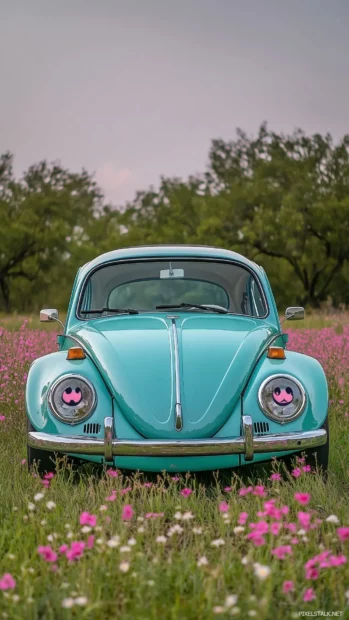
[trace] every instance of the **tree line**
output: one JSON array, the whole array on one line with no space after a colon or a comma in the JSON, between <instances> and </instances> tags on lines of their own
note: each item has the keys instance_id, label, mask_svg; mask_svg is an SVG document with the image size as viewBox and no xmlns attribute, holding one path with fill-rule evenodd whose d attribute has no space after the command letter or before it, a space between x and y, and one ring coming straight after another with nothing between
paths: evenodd
<instances>
[{"instance_id":1,"label":"tree line","mask_svg":"<svg viewBox=\"0 0 349 620\"><path fill-rule=\"evenodd\" d=\"M329 300L335 306L349 303L349 134L335 143L331 135L307 135L302 129L287 135L271 132L264 123L256 136L251 137L239 129L232 141L212 140L207 169L202 174L185 179L162 177L158 188L138 192L133 201L117 208L107 203L93 176L86 171L74 173L56 163L40 162L30 167L18 180L13 173L13 157L9 152L0 156L0 311L28 312L46 304L66 308L77 268L101 253L126 246L163 243L198 244L218 246L236 250L262 265L266 270L279 306L302 304L318 307Z\"/></svg>"}]
</instances>

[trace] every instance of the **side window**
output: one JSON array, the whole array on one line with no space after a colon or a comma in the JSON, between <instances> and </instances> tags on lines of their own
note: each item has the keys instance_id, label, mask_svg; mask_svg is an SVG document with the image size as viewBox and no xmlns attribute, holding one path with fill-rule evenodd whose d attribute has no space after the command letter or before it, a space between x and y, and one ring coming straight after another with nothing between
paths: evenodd
<instances>
[{"instance_id":1,"label":"side window","mask_svg":"<svg viewBox=\"0 0 349 620\"><path fill-rule=\"evenodd\" d=\"M251 315L258 317L263 316L265 312L265 308L263 299L259 288L254 278L250 277L248 281L247 293L250 309Z\"/></svg>"}]
</instances>

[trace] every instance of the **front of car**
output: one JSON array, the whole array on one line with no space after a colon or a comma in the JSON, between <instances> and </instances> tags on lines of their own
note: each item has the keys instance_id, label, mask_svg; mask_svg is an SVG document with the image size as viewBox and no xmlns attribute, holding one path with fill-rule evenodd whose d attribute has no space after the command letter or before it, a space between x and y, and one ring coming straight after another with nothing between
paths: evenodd
<instances>
[{"instance_id":1,"label":"front of car","mask_svg":"<svg viewBox=\"0 0 349 620\"><path fill-rule=\"evenodd\" d=\"M235 253L220 249L177 246L131 248L102 255L80 270L73 289L64 335L60 337L60 351L35 361L30 371L27 386L27 408L30 425L28 444L32 449L70 454L123 468L156 471L187 471L228 468L256 460L323 445L328 437L322 427L327 416L327 385L321 366L312 358L285 351L285 340L281 332L274 300L264 271L254 263Z\"/></svg>"}]
</instances>

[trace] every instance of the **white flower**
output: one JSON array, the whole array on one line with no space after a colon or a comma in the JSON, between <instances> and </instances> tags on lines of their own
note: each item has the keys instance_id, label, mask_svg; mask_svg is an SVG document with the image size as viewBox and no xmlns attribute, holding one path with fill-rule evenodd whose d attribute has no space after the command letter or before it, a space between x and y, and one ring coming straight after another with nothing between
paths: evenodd
<instances>
[{"instance_id":1,"label":"white flower","mask_svg":"<svg viewBox=\"0 0 349 620\"><path fill-rule=\"evenodd\" d=\"M12 601L15 603L19 602L20 598L21 597L17 594L14 594L12 597Z\"/></svg>"},{"instance_id":2,"label":"white flower","mask_svg":"<svg viewBox=\"0 0 349 620\"><path fill-rule=\"evenodd\" d=\"M75 599L75 603L80 606L84 606L86 605L88 600L87 597L81 596L80 596Z\"/></svg>"},{"instance_id":3,"label":"white flower","mask_svg":"<svg viewBox=\"0 0 349 620\"><path fill-rule=\"evenodd\" d=\"M56 507L56 503L53 501L51 500L46 503L46 508L47 506L48 510L52 510Z\"/></svg>"},{"instance_id":4,"label":"white flower","mask_svg":"<svg viewBox=\"0 0 349 620\"><path fill-rule=\"evenodd\" d=\"M144 526L141 526L136 530L140 533L144 533L145 531L145 530Z\"/></svg>"},{"instance_id":5,"label":"white flower","mask_svg":"<svg viewBox=\"0 0 349 620\"><path fill-rule=\"evenodd\" d=\"M127 543L129 546L133 546L136 545L137 542L135 538L130 538L127 542Z\"/></svg>"},{"instance_id":6,"label":"white flower","mask_svg":"<svg viewBox=\"0 0 349 620\"><path fill-rule=\"evenodd\" d=\"M8 553L7 556L10 560L14 560L16 557L14 554L10 553Z\"/></svg>"},{"instance_id":7,"label":"white flower","mask_svg":"<svg viewBox=\"0 0 349 620\"><path fill-rule=\"evenodd\" d=\"M349 598L349 590L345 592L345 596L348 601Z\"/></svg>"},{"instance_id":8,"label":"white flower","mask_svg":"<svg viewBox=\"0 0 349 620\"><path fill-rule=\"evenodd\" d=\"M167 536L171 537L172 535L176 533L180 533L183 532L183 528L179 525L177 524L168 529Z\"/></svg>"},{"instance_id":9,"label":"white flower","mask_svg":"<svg viewBox=\"0 0 349 620\"><path fill-rule=\"evenodd\" d=\"M182 513L179 511L178 511L174 514L174 518L177 520L183 519L182 518Z\"/></svg>"},{"instance_id":10,"label":"white flower","mask_svg":"<svg viewBox=\"0 0 349 620\"><path fill-rule=\"evenodd\" d=\"M297 533L299 536L304 536L306 533L307 532L303 529L299 529Z\"/></svg>"},{"instance_id":11,"label":"white flower","mask_svg":"<svg viewBox=\"0 0 349 620\"><path fill-rule=\"evenodd\" d=\"M101 511L105 511L107 510L107 506L105 505L101 505L99 509Z\"/></svg>"},{"instance_id":12,"label":"white flower","mask_svg":"<svg viewBox=\"0 0 349 620\"><path fill-rule=\"evenodd\" d=\"M81 528L81 532L85 534L85 533L89 533L90 532L92 528L90 526L86 525L85 525Z\"/></svg>"},{"instance_id":13,"label":"white flower","mask_svg":"<svg viewBox=\"0 0 349 620\"><path fill-rule=\"evenodd\" d=\"M95 526L94 530L96 531L94 532L98 532L102 531L103 527L102 529L102 526L98 525L96 526Z\"/></svg>"},{"instance_id":14,"label":"white flower","mask_svg":"<svg viewBox=\"0 0 349 620\"><path fill-rule=\"evenodd\" d=\"M65 529L71 529L71 524L67 523L64 525Z\"/></svg>"},{"instance_id":15,"label":"white flower","mask_svg":"<svg viewBox=\"0 0 349 620\"><path fill-rule=\"evenodd\" d=\"M28 505L28 510L30 511L34 511L35 509L36 508L34 503L29 502Z\"/></svg>"},{"instance_id":16,"label":"white flower","mask_svg":"<svg viewBox=\"0 0 349 620\"><path fill-rule=\"evenodd\" d=\"M203 534L202 533L203 530L202 527L193 527L192 532L197 535Z\"/></svg>"},{"instance_id":17,"label":"white flower","mask_svg":"<svg viewBox=\"0 0 349 620\"><path fill-rule=\"evenodd\" d=\"M256 616L256 612L257 614L256 610L249 610L248 613L248 615L252 617Z\"/></svg>"},{"instance_id":18,"label":"white flower","mask_svg":"<svg viewBox=\"0 0 349 620\"><path fill-rule=\"evenodd\" d=\"M226 598L225 602L225 606L226 608L230 608L236 605L238 598L238 596L233 594L234 595L228 595Z\"/></svg>"},{"instance_id":19,"label":"white flower","mask_svg":"<svg viewBox=\"0 0 349 620\"><path fill-rule=\"evenodd\" d=\"M233 532L236 534L238 534L244 532L245 528L244 526L236 526L233 528Z\"/></svg>"},{"instance_id":20,"label":"white flower","mask_svg":"<svg viewBox=\"0 0 349 620\"><path fill-rule=\"evenodd\" d=\"M140 516L138 518L137 516L137 521L142 522L144 521L144 517Z\"/></svg>"},{"instance_id":21,"label":"white flower","mask_svg":"<svg viewBox=\"0 0 349 620\"><path fill-rule=\"evenodd\" d=\"M155 584L154 580L148 580L147 583L149 586L154 586Z\"/></svg>"},{"instance_id":22,"label":"white flower","mask_svg":"<svg viewBox=\"0 0 349 620\"><path fill-rule=\"evenodd\" d=\"M47 536L47 540L50 542L53 542L54 538L52 534L50 534Z\"/></svg>"},{"instance_id":23,"label":"white flower","mask_svg":"<svg viewBox=\"0 0 349 620\"><path fill-rule=\"evenodd\" d=\"M217 547L221 546L225 544L225 541L221 538L214 540L211 542L211 546L213 546Z\"/></svg>"},{"instance_id":24,"label":"white flower","mask_svg":"<svg viewBox=\"0 0 349 620\"><path fill-rule=\"evenodd\" d=\"M104 539L100 537L96 539L96 544L101 545L104 543ZM111 546L116 546L114 545L108 545ZM110 542L109 540L108 542Z\"/></svg>"},{"instance_id":25,"label":"white flower","mask_svg":"<svg viewBox=\"0 0 349 620\"><path fill-rule=\"evenodd\" d=\"M129 568L130 568L130 564L127 562L122 562L119 566L120 571L124 573L128 572Z\"/></svg>"},{"instance_id":26,"label":"white flower","mask_svg":"<svg viewBox=\"0 0 349 620\"><path fill-rule=\"evenodd\" d=\"M44 493L39 492L34 495L34 501L37 502L44 498Z\"/></svg>"},{"instance_id":27,"label":"white flower","mask_svg":"<svg viewBox=\"0 0 349 620\"><path fill-rule=\"evenodd\" d=\"M206 556L203 556L199 558L197 562L197 566L199 567L204 566L209 564L208 560Z\"/></svg>"},{"instance_id":28,"label":"white flower","mask_svg":"<svg viewBox=\"0 0 349 620\"><path fill-rule=\"evenodd\" d=\"M225 608L221 606L217 606L213 607L213 613L216 614L221 614L225 612Z\"/></svg>"},{"instance_id":29,"label":"white flower","mask_svg":"<svg viewBox=\"0 0 349 620\"><path fill-rule=\"evenodd\" d=\"M167 540L165 536L163 535L159 535L158 537L157 535L156 541L157 543L162 544L166 544Z\"/></svg>"},{"instance_id":30,"label":"white flower","mask_svg":"<svg viewBox=\"0 0 349 620\"><path fill-rule=\"evenodd\" d=\"M73 538L74 535L72 531L68 531L68 533L66 535L67 538L69 539Z\"/></svg>"},{"instance_id":31,"label":"white flower","mask_svg":"<svg viewBox=\"0 0 349 620\"><path fill-rule=\"evenodd\" d=\"M121 553L125 552L129 552L131 551L131 547L130 547L126 545L120 547L120 551Z\"/></svg>"},{"instance_id":32,"label":"white flower","mask_svg":"<svg viewBox=\"0 0 349 620\"><path fill-rule=\"evenodd\" d=\"M327 522L337 524L339 523L339 520L337 516L333 514L326 518L326 520Z\"/></svg>"},{"instance_id":33,"label":"white flower","mask_svg":"<svg viewBox=\"0 0 349 620\"><path fill-rule=\"evenodd\" d=\"M182 520L189 520L194 518L194 516L190 511L186 511L188 512L183 513L182 518Z\"/></svg>"},{"instance_id":34,"label":"white flower","mask_svg":"<svg viewBox=\"0 0 349 620\"><path fill-rule=\"evenodd\" d=\"M44 519L40 521L40 523L42 526L46 525L47 521L48 520Z\"/></svg>"},{"instance_id":35,"label":"white flower","mask_svg":"<svg viewBox=\"0 0 349 620\"><path fill-rule=\"evenodd\" d=\"M107 541L107 543L108 547L112 548L116 548L118 547L120 543L117 537L114 537ZM97 539L96 543L97 542L98 544L102 544L98 542L100 539ZM103 540L102 538L101 540Z\"/></svg>"},{"instance_id":36,"label":"white flower","mask_svg":"<svg viewBox=\"0 0 349 620\"><path fill-rule=\"evenodd\" d=\"M236 606L234 607L230 610L230 615L239 615L240 613L240 608Z\"/></svg>"},{"instance_id":37,"label":"white flower","mask_svg":"<svg viewBox=\"0 0 349 620\"><path fill-rule=\"evenodd\" d=\"M271 572L271 570L268 566L262 565L258 563L253 563L255 575L261 580L264 580L268 578Z\"/></svg>"},{"instance_id":38,"label":"white flower","mask_svg":"<svg viewBox=\"0 0 349 620\"><path fill-rule=\"evenodd\" d=\"M65 608L69 608L73 607L74 603L75 602L73 598L72 599L71 597L63 599L61 606Z\"/></svg>"}]
</instances>

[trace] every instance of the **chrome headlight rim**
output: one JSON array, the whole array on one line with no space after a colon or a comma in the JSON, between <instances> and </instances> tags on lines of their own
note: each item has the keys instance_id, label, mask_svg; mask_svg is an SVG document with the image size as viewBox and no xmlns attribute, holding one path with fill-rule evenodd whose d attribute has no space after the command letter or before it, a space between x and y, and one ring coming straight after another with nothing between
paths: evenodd
<instances>
[{"instance_id":1,"label":"chrome headlight rim","mask_svg":"<svg viewBox=\"0 0 349 620\"><path fill-rule=\"evenodd\" d=\"M48 403L51 411L54 416L60 421L70 426L74 426L84 422L91 417L95 410L97 403L97 396L96 391L91 381L82 375L77 373L69 373L64 375L63 375L54 381L51 385L49 389L48 396ZM92 395L92 403L87 413L83 416L77 420L70 420L61 414L57 409L54 402L53 398L55 391L60 384L68 379L78 380L83 382L90 388Z\"/></svg>"},{"instance_id":2,"label":"chrome headlight rim","mask_svg":"<svg viewBox=\"0 0 349 620\"><path fill-rule=\"evenodd\" d=\"M266 416L273 421L283 425L292 422L298 418L304 411L306 405L307 399L305 390L301 382L297 379L291 375L281 373L279 374L275 374L268 377L263 381L259 388L258 393L258 403L261 409ZM264 389L269 382L276 379L285 379L289 381L294 383L298 388L302 397L301 404L297 412L290 416L283 418L279 415L272 412L265 407L263 400L263 393Z\"/></svg>"}]
</instances>

